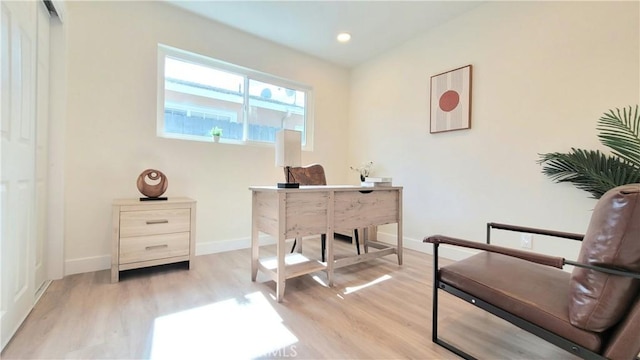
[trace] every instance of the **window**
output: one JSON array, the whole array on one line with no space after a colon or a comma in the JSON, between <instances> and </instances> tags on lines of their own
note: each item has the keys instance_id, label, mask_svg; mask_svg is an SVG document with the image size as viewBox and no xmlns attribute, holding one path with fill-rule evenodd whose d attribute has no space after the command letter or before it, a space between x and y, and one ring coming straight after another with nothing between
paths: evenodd
<instances>
[{"instance_id":1,"label":"window","mask_svg":"<svg viewBox=\"0 0 640 360\"><path fill-rule=\"evenodd\" d=\"M275 143L275 132L283 128L302 131L303 148L310 148L311 138L308 129L312 128L311 105L312 91L311 87L274 76L166 46L158 45L159 56L158 73L159 79L158 102L158 136L189 140L212 141L210 130L215 127L222 129L222 141L227 143L248 144L266 144Z\"/></svg>"}]
</instances>

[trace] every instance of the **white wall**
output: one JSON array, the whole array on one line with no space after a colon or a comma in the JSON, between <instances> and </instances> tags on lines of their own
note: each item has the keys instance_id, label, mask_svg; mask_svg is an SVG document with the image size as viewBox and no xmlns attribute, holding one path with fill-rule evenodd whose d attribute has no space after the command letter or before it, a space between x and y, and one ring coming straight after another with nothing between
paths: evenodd
<instances>
[{"instance_id":1,"label":"white wall","mask_svg":"<svg viewBox=\"0 0 640 360\"><path fill-rule=\"evenodd\" d=\"M162 43L311 85L315 93L315 150L303 153L303 163L321 162L325 166L329 183L344 183L348 166L346 157L349 74L347 70L231 29L160 2L67 2L66 24L67 28L68 99L65 140L65 274L109 268L111 233L111 203L114 198L140 197L135 183L138 175L147 168L159 169L167 175L169 182L167 196L188 196L197 200L197 253L218 251L249 244L251 206L248 186L274 184L282 179L282 169L274 167L274 148L243 146L171 140L156 137L156 78L157 44Z\"/></svg>"},{"instance_id":2,"label":"white wall","mask_svg":"<svg viewBox=\"0 0 640 360\"><path fill-rule=\"evenodd\" d=\"M355 69L352 74L350 108L350 132L359 134L358 141L349 143L350 162L375 161L374 174L392 176L395 184L404 185L404 233L409 246L422 249L431 249L420 242L424 236L438 233L482 241L485 235L485 223L492 221L584 233L595 203L587 193L567 184L555 184L541 173L541 166L536 163L539 153L568 151L571 147L600 148L595 129L597 119L608 109L638 104L640 97L640 27L638 2L496 2L486 4ZM469 64L473 64L472 109L472 129L429 135L429 92L430 76ZM576 257L577 247L557 245L563 240L541 241L534 236L534 250ZM517 236L504 240L519 247Z\"/></svg>"},{"instance_id":3,"label":"white wall","mask_svg":"<svg viewBox=\"0 0 640 360\"><path fill-rule=\"evenodd\" d=\"M540 173L537 153L567 150L571 147L599 148L595 128L596 120L608 109L638 103L640 96L639 4L635 2L495 2L482 6L359 67L351 72L187 13L160 2L67 2L66 25L68 83L64 152L65 248L66 274L108 268L110 255L110 205L113 198L139 197L134 181L145 168L161 169L169 178L168 196L190 196L198 200L197 237L199 253L217 251L247 244L250 231L250 185L277 183L282 171L274 166L272 149L162 139L155 136L156 106L156 46L159 42L312 85L316 95L315 151L302 154L304 163L321 162L326 166L329 183L354 183L358 177L347 166L374 160L374 174L393 176L395 183L404 186L404 233L408 247L429 250L421 241L424 236L437 233L479 240L484 238L485 222L493 221L579 232L585 231L594 202L588 194L568 185L554 184ZM472 129L429 135L429 76L469 64L473 65ZM533 239L535 251L575 255L576 248Z\"/></svg>"}]
</instances>

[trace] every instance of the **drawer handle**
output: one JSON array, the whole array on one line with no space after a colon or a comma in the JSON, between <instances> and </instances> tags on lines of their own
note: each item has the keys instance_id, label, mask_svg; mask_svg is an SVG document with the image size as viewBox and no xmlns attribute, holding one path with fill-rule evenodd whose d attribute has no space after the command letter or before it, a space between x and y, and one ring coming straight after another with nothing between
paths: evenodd
<instances>
[{"instance_id":1,"label":"drawer handle","mask_svg":"<svg viewBox=\"0 0 640 360\"><path fill-rule=\"evenodd\" d=\"M147 226L148 225L157 224L165 224L169 222L170 221L166 219L163 219L159 220L150 220L146 221Z\"/></svg>"},{"instance_id":2,"label":"drawer handle","mask_svg":"<svg viewBox=\"0 0 640 360\"><path fill-rule=\"evenodd\" d=\"M162 245L147 246L146 245L145 250L153 250L165 248L169 248L168 247L167 243Z\"/></svg>"}]
</instances>

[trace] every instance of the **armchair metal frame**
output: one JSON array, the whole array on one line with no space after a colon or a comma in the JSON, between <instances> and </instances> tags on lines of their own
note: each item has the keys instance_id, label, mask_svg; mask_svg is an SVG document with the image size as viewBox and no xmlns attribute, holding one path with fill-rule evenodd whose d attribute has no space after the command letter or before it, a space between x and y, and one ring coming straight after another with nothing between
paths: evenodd
<instances>
[{"instance_id":1,"label":"armchair metal frame","mask_svg":"<svg viewBox=\"0 0 640 360\"><path fill-rule=\"evenodd\" d=\"M462 241L442 236L434 236L427 239L434 245L433 303L432 314L432 341L437 344L466 359L477 359L471 355L438 337L438 289L442 290L492 314L569 352L584 359L606 359L605 357L567 339L506 311L453 286L440 281L438 259L439 255L438 250L440 243L454 245L481 250L500 253L506 255L524 258L530 260L529 256L531 252L505 248L491 245L491 229L496 229L543 235L582 241L584 236L580 234L562 232L489 222L487 226L487 233L486 244ZM590 265L555 257L549 257L542 255L540 261L535 261L541 264L562 268L563 265L571 265L621 276L625 276L640 279L640 274L623 270Z\"/></svg>"}]
</instances>

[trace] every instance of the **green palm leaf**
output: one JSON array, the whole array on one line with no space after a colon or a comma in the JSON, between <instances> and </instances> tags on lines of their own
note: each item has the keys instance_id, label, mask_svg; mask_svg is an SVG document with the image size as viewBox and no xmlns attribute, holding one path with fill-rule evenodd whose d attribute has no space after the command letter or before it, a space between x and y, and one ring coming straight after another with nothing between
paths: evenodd
<instances>
[{"instance_id":1,"label":"green palm leaf","mask_svg":"<svg viewBox=\"0 0 640 360\"><path fill-rule=\"evenodd\" d=\"M591 151L572 148L570 153L553 153L541 154L538 163L543 165L542 172L556 182L568 182L583 190L590 192L594 198L598 199L607 191L617 186L633 183L640 183L640 117L639 106L636 105L635 110L630 106L621 112L620 109L610 110L599 119L597 130L600 132L598 136L602 144L612 149L612 156L608 156L598 151Z\"/></svg>"},{"instance_id":2,"label":"green palm leaf","mask_svg":"<svg viewBox=\"0 0 640 360\"><path fill-rule=\"evenodd\" d=\"M602 144L611 148L613 154L628 162L639 170L640 168L640 114L638 105L636 105L634 112L631 106L624 108L622 114L619 108L615 112L611 110L600 118L597 129L601 132L598 136Z\"/></svg>"},{"instance_id":3,"label":"green palm leaf","mask_svg":"<svg viewBox=\"0 0 640 360\"><path fill-rule=\"evenodd\" d=\"M621 185L640 182L640 169L637 169L625 161L613 156L607 156L599 151L590 151L572 148L570 153L554 153L542 154L538 163L543 165L543 174L547 175L554 181L559 183L566 182L572 183L578 188L586 191L592 194L592 197L598 199L607 191L614 187Z\"/></svg>"}]
</instances>

